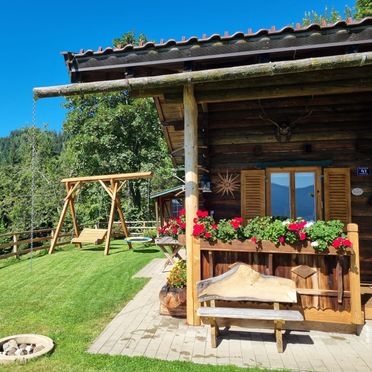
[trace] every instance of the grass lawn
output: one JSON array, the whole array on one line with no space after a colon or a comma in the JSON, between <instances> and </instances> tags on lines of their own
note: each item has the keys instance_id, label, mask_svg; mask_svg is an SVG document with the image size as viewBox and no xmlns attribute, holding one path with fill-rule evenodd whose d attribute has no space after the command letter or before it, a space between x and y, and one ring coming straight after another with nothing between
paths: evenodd
<instances>
[{"instance_id":1,"label":"grass lawn","mask_svg":"<svg viewBox=\"0 0 372 372\"><path fill-rule=\"evenodd\" d=\"M168 362L140 357L113 356L88 354L86 350L107 324L121 309L146 283L146 279L132 279L133 275L154 258L163 256L153 247L146 248L136 244L134 251L128 251L126 245L120 241L113 242L110 256L103 257L103 248L93 246L80 250L70 246L51 255L35 254L32 263L32 272L29 258L24 258L19 262L9 263L0 262L0 337L21 333L34 333L47 335L54 340L56 347L51 355L24 365L1 366L0 370L55 371L233 371L240 371L235 367L218 367L198 365L185 362Z\"/></svg>"}]
</instances>

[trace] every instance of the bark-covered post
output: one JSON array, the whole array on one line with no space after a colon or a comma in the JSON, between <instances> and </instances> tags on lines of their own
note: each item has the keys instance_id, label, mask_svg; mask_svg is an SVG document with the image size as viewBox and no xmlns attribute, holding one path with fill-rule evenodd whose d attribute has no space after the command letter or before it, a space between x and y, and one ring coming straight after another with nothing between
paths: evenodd
<instances>
[{"instance_id":1,"label":"bark-covered post","mask_svg":"<svg viewBox=\"0 0 372 372\"><path fill-rule=\"evenodd\" d=\"M354 253L350 259L350 281L351 303L351 315L352 323L358 325L364 324L364 320L362 312L361 303L360 276L359 244L358 225L352 223L347 225L347 231L348 237L351 242Z\"/></svg>"},{"instance_id":2,"label":"bark-covered post","mask_svg":"<svg viewBox=\"0 0 372 372\"><path fill-rule=\"evenodd\" d=\"M186 221L186 239L187 261L187 323L190 325L197 325L201 323L196 313L198 304L196 292L196 283L200 278L200 250L197 245L193 244L193 238L192 234L193 226L193 219L195 218L198 206L198 109L194 94L194 90L192 84L185 84L183 92L184 114L184 136L185 158L185 199Z\"/></svg>"}]
</instances>

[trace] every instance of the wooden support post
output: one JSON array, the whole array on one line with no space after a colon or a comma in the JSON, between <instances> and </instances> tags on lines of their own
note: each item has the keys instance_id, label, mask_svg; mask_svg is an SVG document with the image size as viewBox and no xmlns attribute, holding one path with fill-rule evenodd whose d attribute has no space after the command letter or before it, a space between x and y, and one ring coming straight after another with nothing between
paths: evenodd
<instances>
[{"instance_id":1,"label":"wooden support post","mask_svg":"<svg viewBox=\"0 0 372 372\"><path fill-rule=\"evenodd\" d=\"M61 229L63 225L64 220L67 210L69 206L69 199L68 199L66 200L65 201L62 210L58 224L56 228L55 233L52 240L51 239L51 244L49 250L49 254L52 254L56 245Z\"/></svg>"},{"instance_id":2,"label":"wooden support post","mask_svg":"<svg viewBox=\"0 0 372 372\"><path fill-rule=\"evenodd\" d=\"M120 201L118 197L116 197L116 206L120 220L123 231L126 238L129 238L130 236L125 220L124 214L122 210ZM127 242L129 249L132 249L132 244L129 242Z\"/></svg>"},{"instance_id":3,"label":"wooden support post","mask_svg":"<svg viewBox=\"0 0 372 372\"><path fill-rule=\"evenodd\" d=\"M74 205L74 201L73 190L76 190L79 186L80 182L75 185L75 186L69 184L71 183L66 182L65 187L66 187L67 195L69 195L70 196L66 199L68 200L73 224L74 232L74 236L77 237L79 236L79 230L76 218L75 208ZM82 244L80 243L76 243L74 244L80 248L82 248Z\"/></svg>"},{"instance_id":4,"label":"wooden support post","mask_svg":"<svg viewBox=\"0 0 372 372\"><path fill-rule=\"evenodd\" d=\"M157 198L155 201L155 215L156 223L156 227L157 233L160 227L159 214L159 206Z\"/></svg>"},{"instance_id":5,"label":"wooden support post","mask_svg":"<svg viewBox=\"0 0 372 372\"><path fill-rule=\"evenodd\" d=\"M112 198L111 207L108 225L107 233L106 238L105 249L104 254L107 255L109 254L110 245L110 241L114 219L115 212L116 206L116 199L117 195L118 183L116 182L115 181L112 192L113 193Z\"/></svg>"},{"instance_id":6,"label":"wooden support post","mask_svg":"<svg viewBox=\"0 0 372 372\"><path fill-rule=\"evenodd\" d=\"M284 321L278 320L280 321L274 321L275 327L275 335L277 347L277 351L280 353L283 353L283 339L282 330L284 325Z\"/></svg>"},{"instance_id":7,"label":"wooden support post","mask_svg":"<svg viewBox=\"0 0 372 372\"><path fill-rule=\"evenodd\" d=\"M13 252L16 253L16 257L19 258L19 251L17 241L18 243L18 236L19 235L15 234L13 236Z\"/></svg>"},{"instance_id":8,"label":"wooden support post","mask_svg":"<svg viewBox=\"0 0 372 372\"><path fill-rule=\"evenodd\" d=\"M200 278L200 245L195 244L196 240L194 240L192 235L193 225L193 219L195 218L198 207L198 109L194 94L194 90L192 84L185 84L183 92L184 116L184 136L185 158L185 199L186 221L186 240L187 262L187 323L190 325L200 325L200 320L196 313L198 306L198 301L196 291L196 283Z\"/></svg>"},{"instance_id":9,"label":"wooden support post","mask_svg":"<svg viewBox=\"0 0 372 372\"><path fill-rule=\"evenodd\" d=\"M352 323L358 325L364 324L364 319L361 306L360 274L359 251L359 242L358 225L352 223L347 225L348 238L351 242L354 253L350 258L350 285L351 307L351 315Z\"/></svg>"}]
</instances>

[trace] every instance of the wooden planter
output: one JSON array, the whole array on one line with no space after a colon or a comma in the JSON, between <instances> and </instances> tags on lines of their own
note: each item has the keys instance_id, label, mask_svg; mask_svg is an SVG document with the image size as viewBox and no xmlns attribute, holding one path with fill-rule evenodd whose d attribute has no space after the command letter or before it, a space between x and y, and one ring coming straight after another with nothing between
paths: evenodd
<instances>
[{"instance_id":1,"label":"wooden planter","mask_svg":"<svg viewBox=\"0 0 372 372\"><path fill-rule=\"evenodd\" d=\"M160 306L160 315L164 315L169 316L184 318L186 317L186 288L174 288L167 286L169 285L164 285L161 290L159 294Z\"/></svg>"},{"instance_id":2,"label":"wooden planter","mask_svg":"<svg viewBox=\"0 0 372 372\"><path fill-rule=\"evenodd\" d=\"M303 244L299 243L293 245L285 244L275 245L273 242L265 240L261 241L256 244L248 240L243 242L239 240L234 240L229 243L224 243L220 241L213 243L208 242L204 240L200 240L200 246L201 250L211 250L226 251L266 253L287 254L326 255L350 255L352 252L351 248L345 251L339 251L330 245L326 251L318 251L314 249L309 241L304 242Z\"/></svg>"}]
</instances>

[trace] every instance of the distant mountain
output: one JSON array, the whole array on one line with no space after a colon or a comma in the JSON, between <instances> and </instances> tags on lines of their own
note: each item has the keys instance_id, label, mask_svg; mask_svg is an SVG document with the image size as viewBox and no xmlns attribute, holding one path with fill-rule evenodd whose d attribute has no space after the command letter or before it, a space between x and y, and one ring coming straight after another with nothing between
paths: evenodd
<instances>
[{"instance_id":1,"label":"distant mountain","mask_svg":"<svg viewBox=\"0 0 372 372\"><path fill-rule=\"evenodd\" d=\"M311 220L315 219L314 212L314 190L313 186L308 186L308 187L297 189L296 196L296 208L298 212L299 217L302 217L307 220ZM283 186L275 184L271 186L271 196L272 194L271 204L273 215L288 216L290 215L289 197L289 191L288 187ZM274 213L277 211L279 213Z\"/></svg>"},{"instance_id":2,"label":"distant mountain","mask_svg":"<svg viewBox=\"0 0 372 372\"><path fill-rule=\"evenodd\" d=\"M21 163L23 156L27 155L22 152L26 144L29 144L31 139L30 134L30 128L25 128L20 130L12 131L8 137L4 137L0 138L0 166L13 165ZM64 136L54 131L42 131L47 134L49 145L53 154L58 155L61 153L64 140Z\"/></svg>"}]
</instances>

